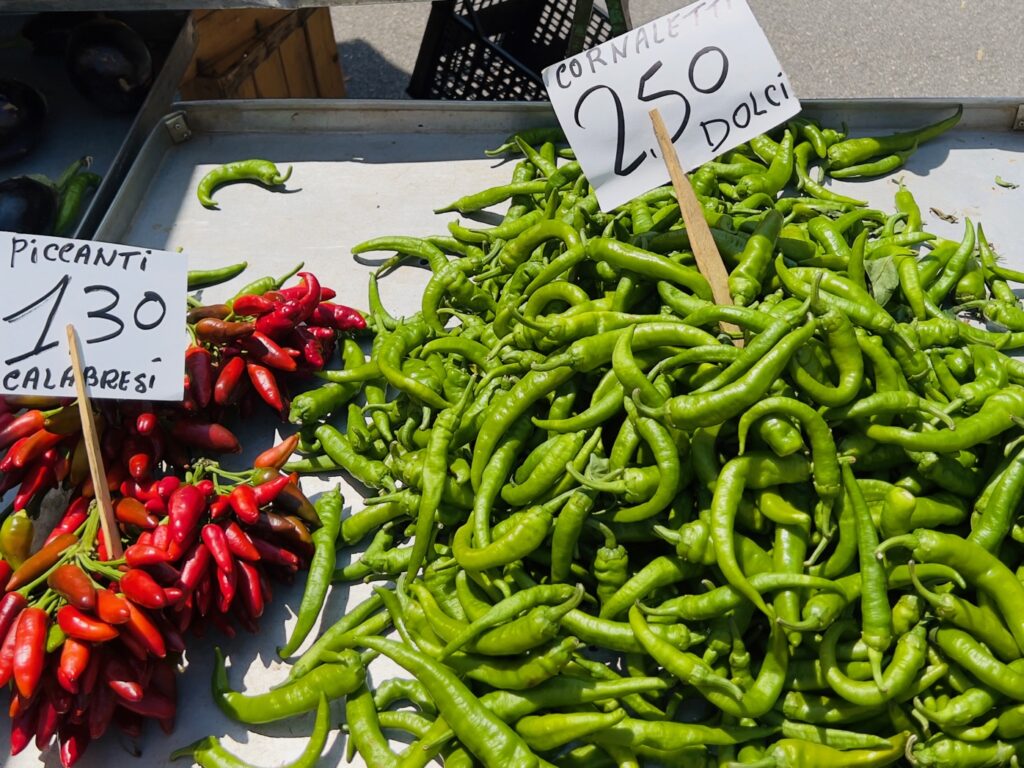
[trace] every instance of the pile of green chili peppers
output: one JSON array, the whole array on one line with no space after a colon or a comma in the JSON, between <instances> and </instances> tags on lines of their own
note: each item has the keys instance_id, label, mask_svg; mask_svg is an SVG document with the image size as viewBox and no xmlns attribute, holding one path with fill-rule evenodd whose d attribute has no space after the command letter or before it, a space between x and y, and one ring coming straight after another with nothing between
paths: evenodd
<instances>
[{"instance_id":1,"label":"pile of green chili peppers","mask_svg":"<svg viewBox=\"0 0 1024 768\"><path fill-rule=\"evenodd\" d=\"M369 490L364 509L340 520L338 542L362 555L334 571L333 582L373 581L376 590L293 662L289 686L302 685L304 712L318 706L313 691L334 680L331 696L345 695L349 744L371 768L423 766L438 757L446 766L888 766L991 766L1011 764L1024 744L1024 526L1018 516L1024 491L1024 364L1006 353L1024 345L1024 313L1008 283L1024 277L999 265L981 225L966 219L960 242L928 234L910 188L899 182L890 214L815 182L814 163L837 177L884 174L960 118L955 116L914 132L857 140L800 118L697 169L690 177L729 273L734 306L717 306L695 264L673 190L663 186L605 213L557 131L526 131L497 150L517 158L511 183L461 198L440 210L469 214L508 201L502 222L485 228L452 221L445 237L380 237L353 250L387 257L370 281L373 350L321 376L352 393L344 431L327 422L306 427L292 471L345 472ZM424 263L432 272L417 315L394 319L380 302L376 280L403 263ZM376 653L387 656L412 676L367 684L361 665ZM396 753L388 737L412 742Z\"/></svg>"}]
</instances>

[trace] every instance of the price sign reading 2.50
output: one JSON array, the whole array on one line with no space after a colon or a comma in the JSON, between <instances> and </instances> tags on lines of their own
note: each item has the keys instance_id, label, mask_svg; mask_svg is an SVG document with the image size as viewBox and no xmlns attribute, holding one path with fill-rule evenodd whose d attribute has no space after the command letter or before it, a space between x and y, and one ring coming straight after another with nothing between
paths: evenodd
<instances>
[{"instance_id":1,"label":"price sign reading 2.50","mask_svg":"<svg viewBox=\"0 0 1024 768\"><path fill-rule=\"evenodd\" d=\"M557 117L604 210L612 208L669 179L665 164L647 158L659 158L649 112L656 107L661 113L683 165L692 168L788 119L799 111L799 105L771 47L744 0L702 0L545 69L543 77Z\"/></svg>"},{"instance_id":2,"label":"price sign reading 2.50","mask_svg":"<svg viewBox=\"0 0 1024 768\"><path fill-rule=\"evenodd\" d=\"M74 324L82 347L84 372L90 397L128 399L180 399L182 394L183 342L186 278L186 259L180 254L100 243L0 232L0 305L4 312L0 319L0 392L18 394L75 395L64 326Z\"/></svg>"}]
</instances>

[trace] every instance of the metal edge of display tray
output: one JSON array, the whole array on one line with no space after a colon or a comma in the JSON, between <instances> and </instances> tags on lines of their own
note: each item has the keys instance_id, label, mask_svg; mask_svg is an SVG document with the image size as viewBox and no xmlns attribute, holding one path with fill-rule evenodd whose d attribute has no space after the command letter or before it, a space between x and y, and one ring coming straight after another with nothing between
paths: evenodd
<instances>
[{"instance_id":1,"label":"metal edge of display tray","mask_svg":"<svg viewBox=\"0 0 1024 768\"><path fill-rule=\"evenodd\" d=\"M171 107L179 84L195 50L196 40L194 23L190 15L184 22L167 57L144 102L135 116L112 162L84 213L74 233L74 237L83 238L91 236L96 230L122 185L133 164L140 149L161 119Z\"/></svg>"},{"instance_id":2,"label":"metal edge of display tray","mask_svg":"<svg viewBox=\"0 0 1024 768\"><path fill-rule=\"evenodd\" d=\"M113 12L132 11L188 10L207 9L246 8L287 10L310 7L379 4L387 2L420 2L424 0L76 0L75 10ZM68 11L68 0L3 0L2 9L4 13L34 13L44 11Z\"/></svg>"},{"instance_id":3,"label":"metal edge of display tray","mask_svg":"<svg viewBox=\"0 0 1024 768\"><path fill-rule=\"evenodd\" d=\"M162 120L156 120L95 231L95 237L115 237L126 230L170 146L198 135L233 133L360 133L385 131L391 133L476 134L510 132L554 123L555 118L549 103L502 103L429 101L336 100L270 100L192 101L174 104ZM867 99L805 100L804 114L862 130L869 128L902 129L928 122L961 103L965 109L959 128L1000 132L1020 130L1020 101L1012 98L936 99Z\"/></svg>"}]
</instances>

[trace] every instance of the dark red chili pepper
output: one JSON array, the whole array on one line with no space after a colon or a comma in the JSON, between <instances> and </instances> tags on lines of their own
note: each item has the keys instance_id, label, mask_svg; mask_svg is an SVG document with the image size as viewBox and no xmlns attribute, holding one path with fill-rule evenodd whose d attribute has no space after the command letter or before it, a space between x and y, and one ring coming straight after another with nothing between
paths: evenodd
<instances>
[{"instance_id":1,"label":"dark red chili pepper","mask_svg":"<svg viewBox=\"0 0 1024 768\"><path fill-rule=\"evenodd\" d=\"M162 588L146 571L139 569L131 569L123 574L120 580L120 589L128 600L144 607L156 609L162 608L168 603Z\"/></svg>"},{"instance_id":2,"label":"dark red chili pepper","mask_svg":"<svg viewBox=\"0 0 1024 768\"><path fill-rule=\"evenodd\" d=\"M62 534L45 545L21 564L13 573L7 585L8 591L14 591L28 584L40 576L59 560L64 551L78 542L77 537L73 534Z\"/></svg>"},{"instance_id":3,"label":"dark red chili pepper","mask_svg":"<svg viewBox=\"0 0 1024 768\"><path fill-rule=\"evenodd\" d=\"M91 646L73 637L67 637L62 646L60 659L56 675L59 685L65 690L71 693L77 693L79 689L79 680L85 672L88 666L91 652Z\"/></svg>"},{"instance_id":4,"label":"dark red chili pepper","mask_svg":"<svg viewBox=\"0 0 1024 768\"><path fill-rule=\"evenodd\" d=\"M74 696L69 692L60 687L55 675L47 675L43 677L46 694L52 701L57 712L63 714L70 712L73 704Z\"/></svg>"},{"instance_id":5,"label":"dark red chili pepper","mask_svg":"<svg viewBox=\"0 0 1024 768\"><path fill-rule=\"evenodd\" d=\"M173 717L176 713L176 702L169 697L152 690L147 690L142 699L136 702L121 702L121 706L144 717L161 719Z\"/></svg>"},{"instance_id":6,"label":"dark red chili pepper","mask_svg":"<svg viewBox=\"0 0 1024 768\"><path fill-rule=\"evenodd\" d=\"M166 551L154 546L137 543L128 547L124 552L127 565L132 568L137 568L152 565L158 563L169 563L171 560L169 555Z\"/></svg>"},{"instance_id":7,"label":"dark red chili pepper","mask_svg":"<svg viewBox=\"0 0 1024 768\"><path fill-rule=\"evenodd\" d=\"M228 612L236 592L237 578L234 568L230 572L226 572L218 568L216 574L219 595L218 602L218 609L223 614Z\"/></svg>"},{"instance_id":8,"label":"dark red chili pepper","mask_svg":"<svg viewBox=\"0 0 1024 768\"><path fill-rule=\"evenodd\" d=\"M207 478L205 478L195 483L195 487L208 499L213 497L216 492L216 487L212 480Z\"/></svg>"},{"instance_id":9,"label":"dark red chili pepper","mask_svg":"<svg viewBox=\"0 0 1024 768\"><path fill-rule=\"evenodd\" d=\"M182 543L197 526L206 506L206 496L200 489L192 485L182 485L171 495L168 505L170 532L173 539Z\"/></svg>"},{"instance_id":10,"label":"dark red chili pepper","mask_svg":"<svg viewBox=\"0 0 1024 768\"><path fill-rule=\"evenodd\" d=\"M342 332L362 330L366 328L366 322L364 316L356 309L343 305L327 302L323 302L318 305L310 318L311 325L333 328Z\"/></svg>"},{"instance_id":11,"label":"dark red chili pepper","mask_svg":"<svg viewBox=\"0 0 1024 768\"><path fill-rule=\"evenodd\" d=\"M254 618L258 618L262 615L265 606L260 583L260 573L257 567L243 560L239 562L239 586L248 614Z\"/></svg>"},{"instance_id":12,"label":"dark red chili pepper","mask_svg":"<svg viewBox=\"0 0 1024 768\"><path fill-rule=\"evenodd\" d=\"M314 506L303 493L293 478L289 477L289 482L274 500L275 506L286 513L297 515L304 520L318 526L320 523L319 516Z\"/></svg>"},{"instance_id":13,"label":"dark red chili pepper","mask_svg":"<svg viewBox=\"0 0 1024 768\"><path fill-rule=\"evenodd\" d=\"M122 633L120 637L120 642L132 657L139 660L145 660L149 658L148 652L141 642L131 635L127 633Z\"/></svg>"},{"instance_id":14,"label":"dark red chili pepper","mask_svg":"<svg viewBox=\"0 0 1024 768\"><path fill-rule=\"evenodd\" d=\"M322 369L325 364L323 345L320 339L311 333L306 326L299 326L293 330L290 341L301 350L303 360L310 367L316 370Z\"/></svg>"},{"instance_id":15,"label":"dark red chili pepper","mask_svg":"<svg viewBox=\"0 0 1024 768\"><path fill-rule=\"evenodd\" d=\"M184 599L185 595L184 591L177 587L169 586L164 588L164 594L168 604L172 605L176 605ZM175 571L175 576L174 581L176 582L180 576L179 572Z\"/></svg>"},{"instance_id":16,"label":"dark red chili pepper","mask_svg":"<svg viewBox=\"0 0 1024 768\"><path fill-rule=\"evenodd\" d=\"M144 505L137 498L125 497L118 500L114 506L115 517L119 522L129 525L133 525L143 529L150 530L155 529L159 524L159 520L147 511Z\"/></svg>"},{"instance_id":17,"label":"dark red chili pepper","mask_svg":"<svg viewBox=\"0 0 1024 768\"><path fill-rule=\"evenodd\" d=\"M138 500L144 502L150 499L158 496L155 483L148 486L133 478L124 480L120 485L119 489L123 496Z\"/></svg>"},{"instance_id":18,"label":"dark red chili pepper","mask_svg":"<svg viewBox=\"0 0 1024 768\"><path fill-rule=\"evenodd\" d=\"M152 474L153 462L153 456L143 451L130 456L127 463L129 474L136 480L140 482L149 478Z\"/></svg>"},{"instance_id":19,"label":"dark red chili pepper","mask_svg":"<svg viewBox=\"0 0 1024 768\"><path fill-rule=\"evenodd\" d=\"M171 435L184 444L219 453L241 453L241 446L233 433L220 424L181 420L175 422L171 428Z\"/></svg>"},{"instance_id":20,"label":"dark red chili pepper","mask_svg":"<svg viewBox=\"0 0 1024 768\"><path fill-rule=\"evenodd\" d=\"M144 505L145 510L150 514L158 517L162 517L166 515L167 507L165 501L161 497L157 496L146 501Z\"/></svg>"},{"instance_id":21,"label":"dark red chili pepper","mask_svg":"<svg viewBox=\"0 0 1024 768\"><path fill-rule=\"evenodd\" d=\"M37 749L41 751L47 748L52 740L62 719L61 714L57 709L55 701L48 695L39 696L37 725L35 731L35 744Z\"/></svg>"},{"instance_id":22,"label":"dark red chili pepper","mask_svg":"<svg viewBox=\"0 0 1024 768\"><path fill-rule=\"evenodd\" d=\"M229 513L231 509L230 498L226 495L219 495L210 502L208 509L210 519L214 521L220 520L226 517Z\"/></svg>"},{"instance_id":23,"label":"dark red chili pepper","mask_svg":"<svg viewBox=\"0 0 1024 768\"><path fill-rule=\"evenodd\" d=\"M145 649L152 655L161 658L166 657L166 647L162 636L159 630L142 608L135 606L132 602L128 601L130 616L129 620L124 626L131 635L142 644Z\"/></svg>"},{"instance_id":24,"label":"dark red chili pepper","mask_svg":"<svg viewBox=\"0 0 1024 768\"><path fill-rule=\"evenodd\" d=\"M210 552L202 541L196 543L186 556L181 571L178 584L188 593L197 590L201 582L203 581L212 559Z\"/></svg>"},{"instance_id":25,"label":"dark red chili pepper","mask_svg":"<svg viewBox=\"0 0 1024 768\"><path fill-rule=\"evenodd\" d=\"M149 412L145 412L139 414L136 418L135 427L138 434L147 436L152 434L158 425L158 421L155 413Z\"/></svg>"},{"instance_id":26,"label":"dark red chili pepper","mask_svg":"<svg viewBox=\"0 0 1024 768\"><path fill-rule=\"evenodd\" d=\"M175 490L181 485L181 481L176 477L172 475L163 478L156 482L155 487L157 494L164 499L169 499Z\"/></svg>"},{"instance_id":27,"label":"dark red chili pepper","mask_svg":"<svg viewBox=\"0 0 1024 768\"><path fill-rule=\"evenodd\" d=\"M287 488L291 481L289 477L285 475L279 475L253 486L254 495L257 507L262 507L275 501L280 494ZM243 521L250 525L249 521L243 520Z\"/></svg>"},{"instance_id":28,"label":"dark red chili pepper","mask_svg":"<svg viewBox=\"0 0 1024 768\"><path fill-rule=\"evenodd\" d=\"M93 739L98 739L105 733L113 717L117 704L117 699L108 686L100 685L95 689L89 709L87 722L89 734Z\"/></svg>"},{"instance_id":29,"label":"dark red chili pepper","mask_svg":"<svg viewBox=\"0 0 1024 768\"><path fill-rule=\"evenodd\" d=\"M50 533L44 543L47 544L60 535L66 533L74 533L87 519L90 500L79 496L74 499L68 507L63 517Z\"/></svg>"},{"instance_id":30,"label":"dark red chili pepper","mask_svg":"<svg viewBox=\"0 0 1024 768\"><path fill-rule=\"evenodd\" d=\"M189 376L191 392L200 408L206 408L211 401L213 385L213 369L212 356L206 348L193 344L188 347L185 354L185 369Z\"/></svg>"},{"instance_id":31,"label":"dark red chili pepper","mask_svg":"<svg viewBox=\"0 0 1024 768\"><path fill-rule=\"evenodd\" d=\"M97 591L97 599L96 612L99 618L106 623L113 625L119 625L128 622L130 618L130 610L127 599L107 589Z\"/></svg>"},{"instance_id":32,"label":"dark red chili pepper","mask_svg":"<svg viewBox=\"0 0 1024 768\"><path fill-rule=\"evenodd\" d=\"M59 752L62 768L70 768L79 760L86 750L90 742L92 729L81 723L67 723L61 727L58 733Z\"/></svg>"},{"instance_id":33,"label":"dark red chili pepper","mask_svg":"<svg viewBox=\"0 0 1024 768\"><path fill-rule=\"evenodd\" d=\"M230 639L235 637L237 633L235 629L229 622L225 616L217 612L211 612L207 619L227 637Z\"/></svg>"},{"instance_id":34,"label":"dark red chili pepper","mask_svg":"<svg viewBox=\"0 0 1024 768\"><path fill-rule=\"evenodd\" d=\"M46 656L46 641L48 626L48 614L41 609L30 605L22 611L20 620L17 625L13 663L13 675L18 692L26 698L32 698L42 674ZM63 610L68 609L75 611L74 607L66 606Z\"/></svg>"},{"instance_id":35,"label":"dark red chili pepper","mask_svg":"<svg viewBox=\"0 0 1024 768\"><path fill-rule=\"evenodd\" d=\"M116 657L107 655L102 672L102 676L107 685L118 697L127 701L140 701L144 694L143 686L135 677L134 673L124 661Z\"/></svg>"},{"instance_id":36,"label":"dark red chili pepper","mask_svg":"<svg viewBox=\"0 0 1024 768\"><path fill-rule=\"evenodd\" d=\"M241 522L250 525L256 522L259 515L260 497L255 487L245 484L241 484L234 487L228 497L235 514Z\"/></svg>"},{"instance_id":37,"label":"dark red chili pepper","mask_svg":"<svg viewBox=\"0 0 1024 768\"><path fill-rule=\"evenodd\" d=\"M260 556L251 539L239 525L232 520L225 527L223 532L228 548L233 555L241 560L251 561L254 562L259 560Z\"/></svg>"},{"instance_id":38,"label":"dark red chili pepper","mask_svg":"<svg viewBox=\"0 0 1024 768\"><path fill-rule=\"evenodd\" d=\"M249 362L246 367L249 378L262 400L280 414L284 409L284 402L274 373L267 367L255 363Z\"/></svg>"},{"instance_id":39,"label":"dark red chili pepper","mask_svg":"<svg viewBox=\"0 0 1024 768\"><path fill-rule=\"evenodd\" d=\"M29 706L24 708L12 718L10 739L11 755L18 755L30 743L36 732L39 712L39 702L34 702Z\"/></svg>"},{"instance_id":40,"label":"dark red chili pepper","mask_svg":"<svg viewBox=\"0 0 1024 768\"><path fill-rule=\"evenodd\" d=\"M239 395L242 375L245 371L245 361L240 357L234 357L221 367L214 388L214 403L223 406L233 403Z\"/></svg>"},{"instance_id":41,"label":"dark red chili pepper","mask_svg":"<svg viewBox=\"0 0 1024 768\"><path fill-rule=\"evenodd\" d=\"M264 333L257 331L242 342L244 348L249 354L252 360L283 371L294 371L298 368L296 361L276 342Z\"/></svg>"},{"instance_id":42,"label":"dark red chili pepper","mask_svg":"<svg viewBox=\"0 0 1024 768\"><path fill-rule=\"evenodd\" d=\"M144 719L136 713L131 712L123 707L119 707L115 710L114 717L114 723L123 734L131 739L137 739L141 736Z\"/></svg>"},{"instance_id":43,"label":"dark red chili pepper","mask_svg":"<svg viewBox=\"0 0 1024 768\"><path fill-rule=\"evenodd\" d=\"M13 501L14 509L18 510L26 508L35 496L57 485L57 480L53 464L57 457L54 455L52 461L47 461L45 456L36 461L27 471L23 479L20 487Z\"/></svg>"},{"instance_id":44,"label":"dark red chili pepper","mask_svg":"<svg viewBox=\"0 0 1024 768\"><path fill-rule=\"evenodd\" d=\"M214 577L209 575L200 581L195 591L195 597L196 607L202 617L209 616L209 609L211 605L213 596L213 581Z\"/></svg>"},{"instance_id":45,"label":"dark red chili pepper","mask_svg":"<svg viewBox=\"0 0 1024 768\"><path fill-rule=\"evenodd\" d=\"M42 411L34 409L19 415L0 428L0 448L5 448L20 439L44 429L45 417Z\"/></svg>"},{"instance_id":46,"label":"dark red chili pepper","mask_svg":"<svg viewBox=\"0 0 1024 768\"><path fill-rule=\"evenodd\" d=\"M61 630L69 637L73 637L80 640L98 643L106 642L117 637L119 633L117 629L105 623L84 614L72 605L65 605L57 611L57 623Z\"/></svg>"},{"instance_id":47,"label":"dark red chili pepper","mask_svg":"<svg viewBox=\"0 0 1024 768\"><path fill-rule=\"evenodd\" d=\"M234 322L211 318L204 318L195 324L194 329L198 339L205 342L220 343L248 337L255 329L255 325L250 322Z\"/></svg>"},{"instance_id":48,"label":"dark red chili pepper","mask_svg":"<svg viewBox=\"0 0 1024 768\"><path fill-rule=\"evenodd\" d=\"M1 463L0 469L7 471L14 468L21 469L26 468L33 461L55 446L64 436L40 429L17 442L8 452ZM10 466L6 466L9 460Z\"/></svg>"},{"instance_id":49,"label":"dark red chili pepper","mask_svg":"<svg viewBox=\"0 0 1024 768\"><path fill-rule=\"evenodd\" d=\"M285 567L294 571L298 570L300 563L299 557L290 551L279 546L272 544L257 537L251 537L252 542L259 553L262 560L268 563Z\"/></svg>"},{"instance_id":50,"label":"dark red chili pepper","mask_svg":"<svg viewBox=\"0 0 1024 768\"><path fill-rule=\"evenodd\" d=\"M273 312L258 317L255 322L256 332L275 340L281 340L293 330L299 321L298 317L299 311L295 302L286 302L277 305Z\"/></svg>"},{"instance_id":51,"label":"dark red chili pepper","mask_svg":"<svg viewBox=\"0 0 1024 768\"><path fill-rule=\"evenodd\" d=\"M252 294L244 294L233 299L233 310L236 315L241 316L250 316L259 317L274 311L279 304L273 300L265 296Z\"/></svg>"},{"instance_id":52,"label":"dark red chili pepper","mask_svg":"<svg viewBox=\"0 0 1024 768\"><path fill-rule=\"evenodd\" d=\"M170 664L162 663L154 666L151 681L152 689L174 701L177 701L177 672ZM160 718L158 722L165 733L171 733L174 728L174 715L166 718Z\"/></svg>"},{"instance_id":53,"label":"dark red chili pepper","mask_svg":"<svg viewBox=\"0 0 1024 768\"><path fill-rule=\"evenodd\" d=\"M213 304L194 307L190 308L186 315L186 322L189 324L194 324L205 318L226 319L232 312L232 308L225 304Z\"/></svg>"},{"instance_id":54,"label":"dark red chili pepper","mask_svg":"<svg viewBox=\"0 0 1024 768\"><path fill-rule=\"evenodd\" d=\"M0 560L0 591L4 590L9 579L13 571L13 567L6 560ZM0 630L0 634L2 634L2 630Z\"/></svg>"},{"instance_id":55,"label":"dark red chili pepper","mask_svg":"<svg viewBox=\"0 0 1024 768\"><path fill-rule=\"evenodd\" d=\"M56 568L47 578L47 584L70 604L83 611L92 611L96 605L96 590L90 577L75 563L66 563Z\"/></svg>"},{"instance_id":56,"label":"dark red chili pepper","mask_svg":"<svg viewBox=\"0 0 1024 768\"><path fill-rule=\"evenodd\" d=\"M0 638L5 638L23 610L28 604L27 598L22 594L15 592L7 592L0 600Z\"/></svg>"},{"instance_id":57,"label":"dark red chili pepper","mask_svg":"<svg viewBox=\"0 0 1024 768\"><path fill-rule=\"evenodd\" d=\"M218 569L230 574L234 571L234 561L225 536L224 530L217 525L212 523L204 526L201 532L201 538L213 557Z\"/></svg>"}]
</instances>

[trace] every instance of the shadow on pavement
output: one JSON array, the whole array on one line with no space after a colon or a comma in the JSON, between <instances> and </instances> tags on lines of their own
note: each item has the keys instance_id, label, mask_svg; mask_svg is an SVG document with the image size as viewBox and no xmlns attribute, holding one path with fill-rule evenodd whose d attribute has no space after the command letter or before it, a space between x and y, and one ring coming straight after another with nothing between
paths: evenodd
<instances>
[{"instance_id":1,"label":"shadow on pavement","mask_svg":"<svg viewBox=\"0 0 1024 768\"><path fill-rule=\"evenodd\" d=\"M409 84L410 72L396 66L390 61L376 48L363 39L358 39L343 42L337 45L342 68L345 74L347 94L348 98L407 99L406 88ZM359 73L358 77L348 75L355 72Z\"/></svg>"}]
</instances>

